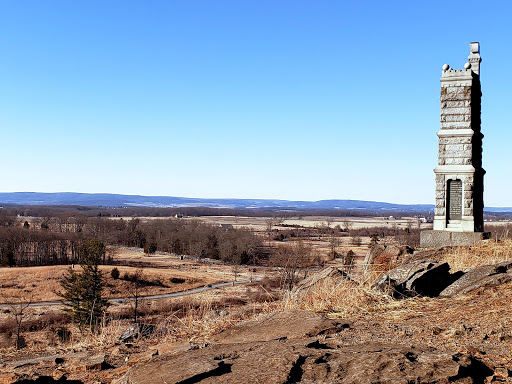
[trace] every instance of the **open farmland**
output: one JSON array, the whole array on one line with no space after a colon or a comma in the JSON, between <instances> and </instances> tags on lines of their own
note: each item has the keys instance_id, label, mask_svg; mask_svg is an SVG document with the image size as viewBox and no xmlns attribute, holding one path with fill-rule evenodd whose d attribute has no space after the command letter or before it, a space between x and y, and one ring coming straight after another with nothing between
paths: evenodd
<instances>
[{"instance_id":1,"label":"open farmland","mask_svg":"<svg viewBox=\"0 0 512 384\"><path fill-rule=\"evenodd\" d=\"M220 264L205 263L187 259L181 260L175 256L165 255L148 255L139 250L116 248L113 262L126 265L100 266L100 270L104 273L107 283L105 292L107 298L116 298L131 297L133 293L131 292L133 283L129 280L129 276L141 269L143 280L147 282L141 289L140 295L145 296L165 294L184 291L221 282L229 282L234 280L233 267ZM15 302L19 300L35 302L54 301L60 299L57 293L60 289L60 280L71 266L58 265L54 266L44 266L13 268L0 268L0 304ZM263 277L268 271L246 267L242 267L237 272L238 280L249 280ZM119 269L120 275L119 279L113 279L110 274L113 268ZM75 266L75 270L80 270L80 266Z\"/></svg>"},{"instance_id":2,"label":"open farmland","mask_svg":"<svg viewBox=\"0 0 512 384\"><path fill-rule=\"evenodd\" d=\"M202 216L194 219L209 223L223 225L232 225L235 227L247 227L257 231L265 231L268 226L269 220L274 220L276 227L283 226L305 227L314 228L327 226L334 227L339 226L343 229L347 228L354 229L381 227L405 229L412 226L417 227L421 225L422 229L431 226L431 224L421 223L418 218L412 217L397 218L393 217L336 217L314 216L308 216L292 218L266 217L219 216Z\"/></svg>"}]
</instances>

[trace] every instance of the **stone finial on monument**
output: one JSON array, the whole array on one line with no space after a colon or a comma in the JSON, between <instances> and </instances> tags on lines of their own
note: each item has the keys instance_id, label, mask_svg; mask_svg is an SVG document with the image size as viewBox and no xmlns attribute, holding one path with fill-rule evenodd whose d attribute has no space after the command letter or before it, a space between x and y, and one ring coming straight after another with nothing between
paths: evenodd
<instances>
[{"instance_id":1,"label":"stone finial on monument","mask_svg":"<svg viewBox=\"0 0 512 384\"><path fill-rule=\"evenodd\" d=\"M439 139L438 166L434 169L435 177L435 202L434 227L432 231L422 231L420 237L420 246L424 248L434 248L452 245L471 245L478 241L489 237L489 233L483 232L483 177L485 173L482 167L482 140L480 114L481 106L480 69L481 61L479 43L474 41L470 46L468 61L462 70L455 70L444 64L441 79L441 106L440 129L437 134Z\"/></svg>"}]
</instances>

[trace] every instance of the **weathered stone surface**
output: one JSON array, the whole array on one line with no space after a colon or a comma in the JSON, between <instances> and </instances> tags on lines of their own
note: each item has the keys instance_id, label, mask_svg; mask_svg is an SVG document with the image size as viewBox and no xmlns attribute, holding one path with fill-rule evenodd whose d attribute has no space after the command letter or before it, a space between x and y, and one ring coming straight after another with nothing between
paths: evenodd
<instances>
[{"instance_id":1,"label":"weathered stone surface","mask_svg":"<svg viewBox=\"0 0 512 384\"><path fill-rule=\"evenodd\" d=\"M441 122L441 130L458 129L470 129L471 127L471 123L470 121L467 121L463 122Z\"/></svg>"},{"instance_id":2,"label":"weathered stone surface","mask_svg":"<svg viewBox=\"0 0 512 384\"><path fill-rule=\"evenodd\" d=\"M118 383L143 384L150 383L277 383L369 383L395 384L422 383L472 383L483 382L484 378L493 374L492 370L479 360L469 355L455 355L424 348L413 348L397 344L370 343L342 347L333 340L319 340L314 337L296 340L281 340L259 341L231 344L222 344L165 357L157 357L145 364L134 366ZM255 329L256 333L262 334L262 330Z\"/></svg>"},{"instance_id":3,"label":"weathered stone surface","mask_svg":"<svg viewBox=\"0 0 512 384\"><path fill-rule=\"evenodd\" d=\"M31 384L29 383L40 384L62 383L71 384L85 384L79 380L68 380L65 375L61 375L57 378L50 376L44 375L40 375L35 373L30 375L22 375L21 377L13 379L12 381L0 381L0 384L10 384L14 383L19 384Z\"/></svg>"},{"instance_id":4,"label":"weathered stone surface","mask_svg":"<svg viewBox=\"0 0 512 384\"><path fill-rule=\"evenodd\" d=\"M375 245L368 250L363 261L362 268L363 275L367 273L370 270L370 266L374 264L375 259L383 252L384 252L385 248L383 245Z\"/></svg>"},{"instance_id":5,"label":"weathered stone surface","mask_svg":"<svg viewBox=\"0 0 512 384\"><path fill-rule=\"evenodd\" d=\"M472 163L472 159L468 158L460 157L447 157L443 159L440 159L440 165L471 165Z\"/></svg>"},{"instance_id":6,"label":"weathered stone surface","mask_svg":"<svg viewBox=\"0 0 512 384\"><path fill-rule=\"evenodd\" d=\"M471 102L469 101L446 101L440 106L443 108L452 108L467 107L471 106Z\"/></svg>"},{"instance_id":7,"label":"weathered stone surface","mask_svg":"<svg viewBox=\"0 0 512 384\"><path fill-rule=\"evenodd\" d=\"M423 248L435 249L450 246L472 246L481 241L490 238L490 232L457 232L433 230L427 230L420 233L420 247ZM473 210L470 208L464 208L464 215L468 215Z\"/></svg>"},{"instance_id":8,"label":"weathered stone surface","mask_svg":"<svg viewBox=\"0 0 512 384\"><path fill-rule=\"evenodd\" d=\"M120 336L118 341L126 343L130 342L140 337L147 337L154 333L157 328L153 325L149 324L145 324L137 323L139 324L134 324L127 328Z\"/></svg>"},{"instance_id":9,"label":"weathered stone surface","mask_svg":"<svg viewBox=\"0 0 512 384\"><path fill-rule=\"evenodd\" d=\"M468 121L470 120L466 120L466 116L462 115L441 115L441 122L461 122Z\"/></svg>"},{"instance_id":10,"label":"weathered stone surface","mask_svg":"<svg viewBox=\"0 0 512 384\"><path fill-rule=\"evenodd\" d=\"M489 265L478 267L468 271L461 277L442 291L439 296L446 297L452 297L457 295L464 294L484 286L495 286L512 280L512 261L504 262L493 265Z\"/></svg>"},{"instance_id":11,"label":"weathered stone surface","mask_svg":"<svg viewBox=\"0 0 512 384\"><path fill-rule=\"evenodd\" d=\"M323 316L309 311L292 310L282 312L274 313L262 316L254 320L248 321L230 328L211 338L212 343L233 343L253 341L266 341L282 339L295 339L307 336L316 336L320 334L332 334L340 331L350 326L347 322L328 319Z\"/></svg>"},{"instance_id":12,"label":"weathered stone surface","mask_svg":"<svg viewBox=\"0 0 512 384\"><path fill-rule=\"evenodd\" d=\"M375 263L377 258L387 260L391 262L397 262L403 256L412 253L413 249L407 246L401 246L401 247L390 245L386 246L382 245L373 245L367 252L364 260L362 265L362 269L363 275L372 270L372 267ZM376 267L380 269L379 265Z\"/></svg>"},{"instance_id":13,"label":"weathered stone surface","mask_svg":"<svg viewBox=\"0 0 512 384\"><path fill-rule=\"evenodd\" d=\"M354 284L358 284L356 282L351 280L347 273L335 267L327 267L320 271L312 274L306 278L296 284L292 291L292 294L295 295L302 291L314 286L328 279L331 280L341 280L350 281Z\"/></svg>"},{"instance_id":14,"label":"weathered stone surface","mask_svg":"<svg viewBox=\"0 0 512 384\"><path fill-rule=\"evenodd\" d=\"M411 263L403 264L385 273L374 283L373 288L381 291L390 293L393 296L398 298L402 297L419 295L432 297L436 296L461 275L459 274L450 274L450 266L446 263L442 263L426 261L420 261Z\"/></svg>"},{"instance_id":15,"label":"weathered stone surface","mask_svg":"<svg viewBox=\"0 0 512 384\"><path fill-rule=\"evenodd\" d=\"M435 216L444 216L445 214L445 208L437 207L435 207L434 212L435 212Z\"/></svg>"},{"instance_id":16,"label":"weathered stone surface","mask_svg":"<svg viewBox=\"0 0 512 384\"><path fill-rule=\"evenodd\" d=\"M470 108L468 107L449 107L447 106L442 109L442 115L461 115L470 114L471 112ZM455 103L465 103L465 101L456 101ZM454 103L453 100L451 103Z\"/></svg>"},{"instance_id":17,"label":"weathered stone surface","mask_svg":"<svg viewBox=\"0 0 512 384\"><path fill-rule=\"evenodd\" d=\"M451 150L447 149L439 152L439 155L447 158L451 157L456 158L463 157L461 158L466 158L471 156L471 151L469 150L461 150L463 149ZM448 147L448 146L449 145L445 146Z\"/></svg>"},{"instance_id":18,"label":"weathered stone surface","mask_svg":"<svg viewBox=\"0 0 512 384\"><path fill-rule=\"evenodd\" d=\"M465 216L473 216L474 213L473 208L464 208L464 210L463 211Z\"/></svg>"},{"instance_id":19,"label":"weathered stone surface","mask_svg":"<svg viewBox=\"0 0 512 384\"><path fill-rule=\"evenodd\" d=\"M16 376L14 373L10 373L8 374L0 374L0 384L10 384L16 381Z\"/></svg>"},{"instance_id":20,"label":"weathered stone surface","mask_svg":"<svg viewBox=\"0 0 512 384\"><path fill-rule=\"evenodd\" d=\"M440 146L440 148L444 148L447 151L459 151L463 150L463 145L461 144L455 144L451 143L443 146Z\"/></svg>"},{"instance_id":21,"label":"weathered stone surface","mask_svg":"<svg viewBox=\"0 0 512 384\"><path fill-rule=\"evenodd\" d=\"M439 140L439 144L442 145L454 144L463 145L471 145L471 137L440 137Z\"/></svg>"}]
</instances>

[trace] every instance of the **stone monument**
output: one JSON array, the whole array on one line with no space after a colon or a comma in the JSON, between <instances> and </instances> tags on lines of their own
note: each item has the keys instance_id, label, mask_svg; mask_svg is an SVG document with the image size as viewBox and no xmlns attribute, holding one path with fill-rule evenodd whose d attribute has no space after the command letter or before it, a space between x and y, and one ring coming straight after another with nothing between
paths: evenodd
<instances>
[{"instance_id":1,"label":"stone monument","mask_svg":"<svg viewBox=\"0 0 512 384\"><path fill-rule=\"evenodd\" d=\"M452 70L448 64L443 65L440 100L441 104L440 129L437 135L439 139L438 166L434 169L436 186L435 191L435 209L433 231L421 231L420 246L424 248L435 248L452 245L471 245L489 237L489 233L483 232L483 177L485 173L482 167L482 141L480 113L481 109L480 66L481 61L479 43L471 42L468 61L461 70Z\"/></svg>"}]
</instances>

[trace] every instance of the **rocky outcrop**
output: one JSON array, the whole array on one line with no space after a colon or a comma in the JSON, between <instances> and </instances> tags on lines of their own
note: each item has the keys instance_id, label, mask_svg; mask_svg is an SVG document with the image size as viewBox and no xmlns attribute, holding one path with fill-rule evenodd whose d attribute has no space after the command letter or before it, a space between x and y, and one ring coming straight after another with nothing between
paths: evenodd
<instances>
[{"instance_id":1,"label":"rocky outcrop","mask_svg":"<svg viewBox=\"0 0 512 384\"><path fill-rule=\"evenodd\" d=\"M488 265L477 267L468 271L457 280L442 291L439 296L444 297L451 297L469 292L482 287L494 286L508 282L512 280L512 261L508 261L492 265Z\"/></svg>"},{"instance_id":2,"label":"rocky outcrop","mask_svg":"<svg viewBox=\"0 0 512 384\"><path fill-rule=\"evenodd\" d=\"M413 249L407 246L402 246L400 247L392 245L380 245L376 244L370 248L365 256L362 266L362 271L363 275L373 270L374 264L379 260L396 265L401 258L405 255L413 254ZM378 265L377 268L381 268Z\"/></svg>"},{"instance_id":3,"label":"rocky outcrop","mask_svg":"<svg viewBox=\"0 0 512 384\"><path fill-rule=\"evenodd\" d=\"M382 291L387 292L397 298L419 295L431 297L437 297L440 292L459 278L463 273L450 274L450 267L447 263L443 263L427 261L420 261L416 262L403 264L381 275L378 280L374 283L373 288Z\"/></svg>"},{"instance_id":4,"label":"rocky outcrop","mask_svg":"<svg viewBox=\"0 0 512 384\"><path fill-rule=\"evenodd\" d=\"M149 324L135 323L129 327L120 335L119 340L121 342L127 343L135 340L140 337L147 338L155 332L156 328L154 325Z\"/></svg>"},{"instance_id":5,"label":"rocky outcrop","mask_svg":"<svg viewBox=\"0 0 512 384\"><path fill-rule=\"evenodd\" d=\"M479 360L469 355L444 353L427 348L381 343L367 343L356 345L342 345L344 321L333 327L333 321L311 313L305 322L301 323L304 312L289 311L284 314L263 317L259 322L248 322L220 335L210 346L181 353L155 356L148 362L132 367L118 383L205 383L348 383L482 383L485 377L493 374L492 370ZM289 330L283 327L289 323Z\"/></svg>"},{"instance_id":6,"label":"rocky outcrop","mask_svg":"<svg viewBox=\"0 0 512 384\"><path fill-rule=\"evenodd\" d=\"M232 327L218 334L211 338L212 343L234 343L254 341L265 341L289 339L300 339L298 338L335 334L351 326L345 321L329 319L313 312L302 310L287 310L282 312L274 312L242 323Z\"/></svg>"},{"instance_id":7,"label":"rocky outcrop","mask_svg":"<svg viewBox=\"0 0 512 384\"><path fill-rule=\"evenodd\" d=\"M381 275L377 281L373 284L373 288L388 293L396 298L400 298L418 295L433 297L451 297L467 293L482 287L494 286L512 281L512 261L498 263L498 264L482 266L463 272L461 271L451 274L449 263L441 263L432 261L424 260L401 265Z\"/></svg>"},{"instance_id":8,"label":"rocky outcrop","mask_svg":"<svg viewBox=\"0 0 512 384\"><path fill-rule=\"evenodd\" d=\"M327 267L320 271L312 274L306 278L296 284L292 291L292 294L296 294L300 292L316 285L327 280L347 280L351 281L355 284L358 284L353 280L352 280L346 272L338 268L334 267Z\"/></svg>"}]
</instances>

